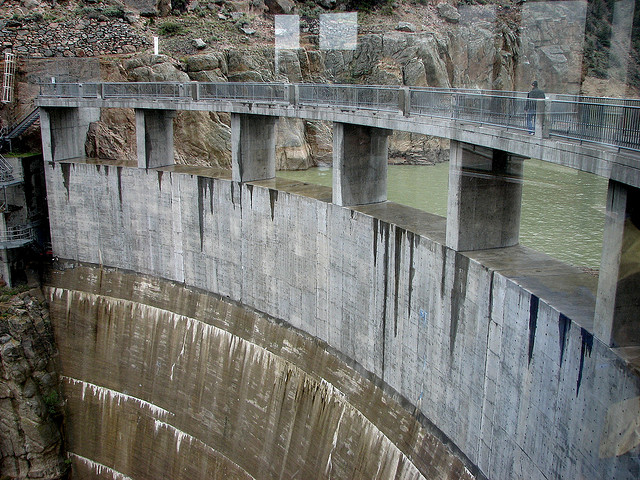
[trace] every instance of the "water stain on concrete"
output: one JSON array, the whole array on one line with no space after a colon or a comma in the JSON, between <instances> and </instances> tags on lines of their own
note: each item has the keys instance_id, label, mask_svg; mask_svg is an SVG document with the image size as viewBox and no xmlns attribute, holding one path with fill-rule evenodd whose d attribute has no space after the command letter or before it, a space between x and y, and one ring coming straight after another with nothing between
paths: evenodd
<instances>
[{"instance_id":1,"label":"water stain on concrete","mask_svg":"<svg viewBox=\"0 0 640 480\"><path fill-rule=\"evenodd\" d=\"M199 223L200 245L201 252L203 248L204 228L204 200L205 196L208 196L210 205L210 213L213 214L213 208L214 200L213 202L214 188L214 179L211 178L198 176L197 178L198 188L198 203Z\"/></svg>"},{"instance_id":2,"label":"water stain on concrete","mask_svg":"<svg viewBox=\"0 0 640 480\"><path fill-rule=\"evenodd\" d=\"M581 328L581 338L582 342L581 349L579 370L578 375L577 382L576 397L578 397L581 385L583 374L585 355L591 356L592 349L593 345L593 335L583 328Z\"/></svg>"},{"instance_id":3,"label":"water stain on concrete","mask_svg":"<svg viewBox=\"0 0 640 480\"><path fill-rule=\"evenodd\" d=\"M532 294L530 299L529 318L529 331L528 354L528 363L531 363L535 341L535 336L537 327L537 323L539 306L539 298L535 295Z\"/></svg>"},{"instance_id":4,"label":"water stain on concrete","mask_svg":"<svg viewBox=\"0 0 640 480\"><path fill-rule=\"evenodd\" d=\"M382 357L381 361L382 369L382 377L384 380L385 364L387 322L387 314L389 271L389 246L390 224L385 222L381 222L382 229L381 233L384 243L383 272L383 280L384 284L383 293L382 329Z\"/></svg>"},{"instance_id":5,"label":"water stain on concrete","mask_svg":"<svg viewBox=\"0 0 640 480\"><path fill-rule=\"evenodd\" d=\"M412 301L413 285L414 278L415 274L414 257L415 249L418 246L420 237L416 235L412 232L407 232L407 239L408 237L410 251L409 252L409 280L408 291L407 314L407 319L410 319Z\"/></svg>"},{"instance_id":6,"label":"water stain on concrete","mask_svg":"<svg viewBox=\"0 0 640 480\"><path fill-rule=\"evenodd\" d=\"M70 193L69 188L70 174L71 164L67 163L62 163L61 165L63 180L63 184L67 194L67 200L69 200L69 197Z\"/></svg>"},{"instance_id":7,"label":"water stain on concrete","mask_svg":"<svg viewBox=\"0 0 640 480\"><path fill-rule=\"evenodd\" d=\"M558 327L559 331L559 340L560 358L560 362L559 364L562 368L563 359L566 346L567 336L570 330L571 325L571 321L568 317L563 314L560 314L559 317Z\"/></svg>"},{"instance_id":8,"label":"water stain on concrete","mask_svg":"<svg viewBox=\"0 0 640 480\"><path fill-rule=\"evenodd\" d=\"M246 187L250 194L250 203L251 209L253 206L253 190L254 186L250 184L247 184Z\"/></svg>"},{"instance_id":9,"label":"water stain on concrete","mask_svg":"<svg viewBox=\"0 0 640 480\"><path fill-rule=\"evenodd\" d=\"M453 285L451 295L450 341L450 355L453 356L459 323L464 320L464 305L466 298L467 282L470 258L456 252L454 265L455 265Z\"/></svg>"},{"instance_id":10,"label":"water stain on concrete","mask_svg":"<svg viewBox=\"0 0 640 480\"><path fill-rule=\"evenodd\" d=\"M122 167L118 166L120 167L117 167L117 181L118 195L120 206L121 212L122 210Z\"/></svg>"},{"instance_id":11,"label":"water stain on concrete","mask_svg":"<svg viewBox=\"0 0 640 480\"><path fill-rule=\"evenodd\" d=\"M271 219L273 222L274 218L274 214L275 204L277 202L278 198L278 190L269 188L269 193L270 207L271 215Z\"/></svg>"}]
</instances>

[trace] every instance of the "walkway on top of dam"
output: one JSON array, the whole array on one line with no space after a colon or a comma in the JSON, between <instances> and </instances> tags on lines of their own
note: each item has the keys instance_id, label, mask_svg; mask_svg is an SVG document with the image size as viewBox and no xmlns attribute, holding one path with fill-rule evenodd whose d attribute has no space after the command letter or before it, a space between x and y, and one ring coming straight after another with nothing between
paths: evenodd
<instances>
[{"instance_id":1,"label":"walkway on top of dam","mask_svg":"<svg viewBox=\"0 0 640 480\"><path fill-rule=\"evenodd\" d=\"M336 85L269 83L153 83L131 82L127 83L42 84L37 104L42 107L127 108L178 111L220 111L232 113L329 121L430 135L495 149L528 158L534 158L589 172L636 188L640 186L640 100L548 94L546 100L538 100L534 134L530 134L527 122L526 93L518 92L385 86Z\"/></svg>"}]
</instances>

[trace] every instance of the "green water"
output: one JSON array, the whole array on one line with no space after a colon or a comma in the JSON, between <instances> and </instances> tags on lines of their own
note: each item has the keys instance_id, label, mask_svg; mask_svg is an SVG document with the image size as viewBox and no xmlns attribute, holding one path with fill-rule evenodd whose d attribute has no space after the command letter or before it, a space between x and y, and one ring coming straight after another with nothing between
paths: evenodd
<instances>
[{"instance_id":1,"label":"green water","mask_svg":"<svg viewBox=\"0 0 640 480\"><path fill-rule=\"evenodd\" d=\"M572 265L594 268L598 268L600 263L607 183L605 179L583 172L536 160L525 160L520 242ZM449 163L430 166L389 166L388 179L388 200L413 207L445 217L447 208L448 175ZM332 169L328 167L319 167L303 171L278 172L279 177L328 186L332 186Z\"/></svg>"}]
</instances>

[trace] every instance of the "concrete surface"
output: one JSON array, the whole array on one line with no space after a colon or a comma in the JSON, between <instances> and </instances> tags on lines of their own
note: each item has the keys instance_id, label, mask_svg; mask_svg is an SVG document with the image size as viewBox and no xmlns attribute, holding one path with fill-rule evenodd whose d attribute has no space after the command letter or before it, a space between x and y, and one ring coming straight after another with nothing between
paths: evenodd
<instances>
[{"instance_id":1,"label":"concrete surface","mask_svg":"<svg viewBox=\"0 0 640 480\"><path fill-rule=\"evenodd\" d=\"M515 247L466 253L453 251L444 244L444 219L385 202L349 209L329 203L330 190L288 181L237 182L190 173L185 167L158 171L80 163L46 164L54 254L59 258L110 266L163 278L224 297L276 319L326 344L396 395L410 411L424 417L483 474L490 478L600 478L635 479L640 475L638 442L619 443L618 438L637 438L617 413L640 395L640 378L624 359L622 349L613 350L580 324L593 321L595 279L531 250ZM73 407L93 413L105 399L79 401L86 382L92 382L91 361L83 362L70 385ZM131 340L142 336L159 342L167 329L154 329L144 321L122 323L131 329ZM154 391L155 360L150 350L141 366L149 376L139 388ZM183 339L192 349L190 332L166 352L175 352L163 362L175 362ZM131 369L124 360L119 369L106 369L127 379ZM162 409L190 403L186 398L160 403ZM102 387L138 392L113 382ZM118 343L105 332L104 349ZM78 300L89 309L95 300L79 296ZM150 423L139 439L155 435ZM78 358L92 358L89 350L78 350ZM191 384L200 367L192 364L193 378L184 384ZM99 328L118 330L107 322L98 324ZM406 456L411 443L397 446ZM206 381L198 395L209 395ZM327 424L326 436L339 431ZM236 346L220 346L231 354ZM560 283L568 294L556 293ZM410 457L416 466L423 457ZM201 420L221 422L207 415ZM282 349L296 349L285 342Z\"/></svg>"},{"instance_id":2,"label":"concrete surface","mask_svg":"<svg viewBox=\"0 0 640 480\"><path fill-rule=\"evenodd\" d=\"M231 114L232 180L239 182L253 181L274 178L276 174L276 117L240 114Z\"/></svg>"},{"instance_id":3,"label":"concrete surface","mask_svg":"<svg viewBox=\"0 0 640 480\"><path fill-rule=\"evenodd\" d=\"M359 205L382 202L387 200L388 142L388 137L393 131L350 124L334 123L333 134L333 204L344 206Z\"/></svg>"},{"instance_id":4,"label":"concrete surface","mask_svg":"<svg viewBox=\"0 0 640 480\"><path fill-rule=\"evenodd\" d=\"M523 177L523 158L497 150L452 141L450 148L450 164L447 221L447 246L457 251L478 250L518 245L519 238Z\"/></svg>"},{"instance_id":5,"label":"concrete surface","mask_svg":"<svg viewBox=\"0 0 640 480\"><path fill-rule=\"evenodd\" d=\"M48 107L139 108L177 110L210 111L328 121L431 135L503 151L528 158L533 158L585 171L635 187L640 189L640 171L637 152L584 142L575 142L565 138L530 135L525 132L481 123L458 121L448 118L420 116L404 116L402 112L363 110L317 106L295 105L221 101L194 101L188 98L172 99L112 99L90 98L41 98L37 100L38 105Z\"/></svg>"}]
</instances>

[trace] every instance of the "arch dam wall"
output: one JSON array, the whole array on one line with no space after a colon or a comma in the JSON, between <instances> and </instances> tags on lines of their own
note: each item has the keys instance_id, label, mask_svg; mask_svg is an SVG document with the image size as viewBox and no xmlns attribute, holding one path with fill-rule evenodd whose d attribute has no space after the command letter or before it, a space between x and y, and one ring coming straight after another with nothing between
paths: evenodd
<instances>
[{"instance_id":1,"label":"arch dam wall","mask_svg":"<svg viewBox=\"0 0 640 480\"><path fill-rule=\"evenodd\" d=\"M54 252L69 268L53 274L48 288L67 401L69 448L78 478L536 478L637 478L640 472L637 434L640 386L638 375L612 350L571 319L593 315L593 305L571 307L570 297L595 289L596 280L521 246L464 254L445 247L445 219L389 203L347 208L332 204L330 189L277 180L241 183L181 167L153 170L81 163L45 163ZM542 296L525 287L524 273L544 270L581 279L572 287Z\"/></svg>"}]
</instances>

